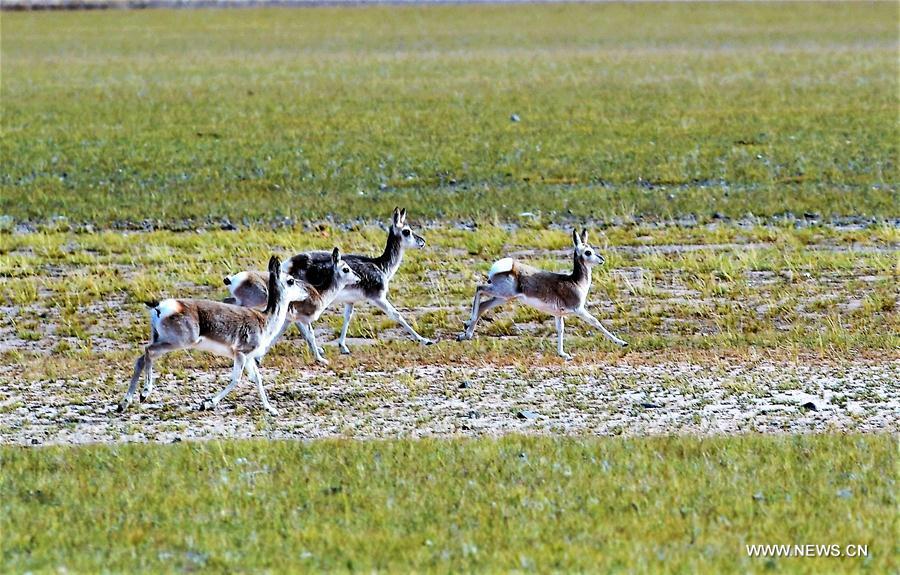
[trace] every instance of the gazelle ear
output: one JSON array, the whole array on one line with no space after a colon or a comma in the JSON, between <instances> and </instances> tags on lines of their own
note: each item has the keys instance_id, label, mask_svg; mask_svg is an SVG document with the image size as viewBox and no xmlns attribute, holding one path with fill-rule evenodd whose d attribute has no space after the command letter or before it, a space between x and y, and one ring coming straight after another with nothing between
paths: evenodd
<instances>
[{"instance_id":1,"label":"gazelle ear","mask_svg":"<svg viewBox=\"0 0 900 575\"><path fill-rule=\"evenodd\" d=\"M579 247L581 243L581 241L578 235L577 230L578 229L573 229L572 233L573 243L574 247Z\"/></svg>"},{"instance_id":2,"label":"gazelle ear","mask_svg":"<svg viewBox=\"0 0 900 575\"><path fill-rule=\"evenodd\" d=\"M400 210L400 221L405 224L406 220L406 209L404 208Z\"/></svg>"},{"instance_id":3,"label":"gazelle ear","mask_svg":"<svg viewBox=\"0 0 900 575\"><path fill-rule=\"evenodd\" d=\"M392 220L394 225L399 225L401 218L401 212L399 208L400 207L395 207L393 213Z\"/></svg>"},{"instance_id":4,"label":"gazelle ear","mask_svg":"<svg viewBox=\"0 0 900 575\"><path fill-rule=\"evenodd\" d=\"M583 228L581 235L581 239L582 243L587 244L588 242L588 232L586 228Z\"/></svg>"},{"instance_id":5,"label":"gazelle ear","mask_svg":"<svg viewBox=\"0 0 900 575\"><path fill-rule=\"evenodd\" d=\"M278 257L272 254L268 263L268 270L270 274L277 274L280 269L280 261Z\"/></svg>"},{"instance_id":6,"label":"gazelle ear","mask_svg":"<svg viewBox=\"0 0 900 575\"><path fill-rule=\"evenodd\" d=\"M340 251L338 247L334 247L332 254L332 260L334 265L337 265L341 258Z\"/></svg>"}]
</instances>

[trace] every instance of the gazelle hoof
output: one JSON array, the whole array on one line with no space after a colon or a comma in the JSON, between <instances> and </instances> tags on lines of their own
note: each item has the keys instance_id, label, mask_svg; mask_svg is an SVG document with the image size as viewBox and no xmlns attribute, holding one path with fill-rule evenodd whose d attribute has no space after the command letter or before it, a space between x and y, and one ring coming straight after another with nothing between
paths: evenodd
<instances>
[{"instance_id":1,"label":"gazelle hoof","mask_svg":"<svg viewBox=\"0 0 900 575\"><path fill-rule=\"evenodd\" d=\"M350 349L347 346L343 345L345 346L340 346L340 350L341 354L346 355L350 355L351 353Z\"/></svg>"},{"instance_id":2,"label":"gazelle hoof","mask_svg":"<svg viewBox=\"0 0 900 575\"><path fill-rule=\"evenodd\" d=\"M262 365L262 358L261 356L257 356L254 360L257 367L261 367Z\"/></svg>"},{"instance_id":3,"label":"gazelle hoof","mask_svg":"<svg viewBox=\"0 0 900 575\"><path fill-rule=\"evenodd\" d=\"M329 365L329 361L323 357L316 357L315 360L318 363L325 366Z\"/></svg>"},{"instance_id":4,"label":"gazelle hoof","mask_svg":"<svg viewBox=\"0 0 900 575\"><path fill-rule=\"evenodd\" d=\"M201 405L201 410L204 411L211 411L215 409L217 404L212 401L211 399L206 399Z\"/></svg>"},{"instance_id":5,"label":"gazelle hoof","mask_svg":"<svg viewBox=\"0 0 900 575\"><path fill-rule=\"evenodd\" d=\"M277 416L279 415L279 411L273 407L269 406L264 406L264 408L269 414L273 416Z\"/></svg>"},{"instance_id":6,"label":"gazelle hoof","mask_svg":"<svg viewBox=\"0 0 900 575\"><path fill-rule=\"evenodd\" d=\"M568 361L569 361L573 359L573 356L567 353L562 353L557 355L563 359L563 360Z\"/></svg>"},{"instance_id":7,"label":"gazelle hoof","mask_svg":"<svg viewBox=\"0 0 900 575\"><path fill-rule=\"evenodd\" d=\"M117 412L121 413L125 411L128 407L130 402L126 400L123 400L118 404L117 408Z\"/></svg>"},{"instance_id":8,"label":"gazelle hoof","mask_svg":"<svg viewBox=\"0 0 900 575\"><path fill-rule=\"evenodd\" d=\"M436 343L436 340L428 339L426 338L419 341L423 345L428 346L432 345Z\"/></svg>"},{"instance_id":9,"label":"gazelle hoof","mask_svg":"<svg viewBox=\"0 0 900 575\"><path fill-rule=\"evenodd\" d=\"M145 402L148 398L149 397L149 393L145 394L146 393L141 393L139 396L139 400L141 403Z\"/></svg>"},{"instance_id":10,"label":"gazelle hoof","mask_svg":"<svg viewBox=\"0 0 900 575\"><path fill-rule=\"evenodd\" d=\"M466 333L462 333L457 336L457 341L463 341L472 339L472 336Z\"/></svg>"},{"instance_id":11,"label":"gazelle hoof","mask_svg":"<svg viewBox=\"0 0 900 575\"><path fill-rule=\"evenodd\" d=\"M629 346L628 342L624 341L617 342L620 347L625 348Z\"/></svg>"}]
</instances>

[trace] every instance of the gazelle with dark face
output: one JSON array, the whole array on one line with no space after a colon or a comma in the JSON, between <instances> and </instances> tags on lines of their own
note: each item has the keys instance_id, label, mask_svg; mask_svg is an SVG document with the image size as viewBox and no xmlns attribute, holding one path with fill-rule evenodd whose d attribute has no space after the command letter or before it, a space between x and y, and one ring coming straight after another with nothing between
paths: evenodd
<instances>
[{"instance_id":1,"label":"gazelle with dark face","mask_svg":"<svg viewBox=\"0 0 900 575\"><path fill-rule=\"evenodd\" d=\"M322 349L317 346L314 331L311 325L342 291L347 286L358 282L360 278L342 258L339 250L336 246L330 255L327 281L321 282L317 288L301 278L296 280L302 283L309 296L290 305L284 324L269 345L273 345L292 322L297 324L317 362L327 365L328 361L324 358ZM249 307L261 307L268 298L267 287L271 272L245 271L228 277L223 280L232 295L226 301ZM281 267L283 274L288 267L289 259Z\"/></svg>"},{"instance_id":2,"label":"gazelle with dark face","mask_svg":"<svg viewBox=\"0 0 900 575\"><path fill-rule=\"evenodd\" d=\"M419 249L425 247L425 239L413 231L407 223L406 209L395 208L388 231L385 248L382 254L376 257L357 255L346 255L344 260L360 278L357 282L341 290L335 301L344 304L344 319L338 343L342 353L347 354L351 353L345 342L355 303L368 301L381 310L390 318L399 324L420 344L429 345L435 342L420 335L404 318L388 299L389 284L399 268L406 249ZM328 285L328 254L324 252L305 252L296 255L283 263L283 269L298 279L302 279L318 288Z\"/></svg>"},{"instance_id":3,"label":"gazelle with dark face","mask_svg":"<svg viewBox=\"0 0 900 575\"><path fill-rule=\"evenodd\" d=\"M488 283L476 287L471 318L466 324L466 330L457 338L461 340L472 339L478 321L485 311L514 299L556 317L558 355L566 359L572 358L563 349L564 317L575 314L618 345L624 347L628 344L610 332L584 307L591 283L591 268L604 262L603 257L587 243L587 229L580 235L573 229L574 257L574 266L571 274L546 272L508 258L504 258L494 263L488 274ZM488 299L482 300L482 294Z\"/></svg>"},{"instance_id":4,"label":"gazelle with dark face","mask_svg":"<svg viewBox=\"0 0 900 575\"><path fill-rule=\"evenodd\" d=\"M153 383L152 361L167 353L182 349L198 349L234 359L231 382L225 389L203 403L203 409L213 409L240 381L244 370L256 385L263 407L272 414L278 413L269 403L259 374L255 360L263 355L282 328L291 303L307 299L309 294L299 281L280 271L280 261L273 255L269 262L268 292L264 311L206 300L182 299L168 299L150 304L151 340L135 363L134 372L125 396L119 404L119 411L124 411L132 401L141 372L145 371L145 382L139 401L145 401L151 392Z\"/></svg>"}]
</instances>

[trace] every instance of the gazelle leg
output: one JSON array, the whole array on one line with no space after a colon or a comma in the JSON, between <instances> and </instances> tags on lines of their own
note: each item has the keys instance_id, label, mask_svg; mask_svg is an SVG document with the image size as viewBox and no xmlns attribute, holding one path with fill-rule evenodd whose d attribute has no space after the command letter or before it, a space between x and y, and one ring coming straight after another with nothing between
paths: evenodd
<instances>
[{"instance_id":1,"label":"gazelle leg","mask_svg":"<svg viewBox=\"0 0 900 575\"><path fill-rule=\"evenodd\" d=\"M350 349L346 346L345 341L349 326L354 310L354 303L346 303L344 309L344 319L339 338L338 343L341 353L346 354L350 354Z\"/></svg>"},{"instance_id":2,"label":"gazelle leg","mask_svg":"<svg viewBox=\"0 0 900 575\"><path fill-rule=\"evenodd\" d=\"M606 329L599 321L584 308L580 308L579 310L576 310L576 314L587 323L599 331L614 343L622 347L626 347L629 343L619 338Z\"/></svg>"},{"instance_id":3,"label":"gazelle leg","mask_svg":"<svg viewBox=\"0 0 900 575\"><path fill-rule=\"evenodd\" d=\"M557 339L557 352L559 356L567 360L571 360L572 356L563 350L564 330L564 318L565 317L561 316L556 317Z\"/></svg>"},{"instance_id":4,"label":"gazelle leg","mask_svg":"<svg viewBox=\"0 0 900 575\"><path fill-rule=\"evenodd\" d=\"M402 316L386 298L383 296L371 302L388 315L393 320L400 324L418 343L425 345L430 345L436 342L418 334L406 321Z\"/></svg>"},{"instance_id":5,"label":"gazelle leg","mask_svg":"<svg viewBox=\"0 0 900 575\"><path fill-rule=\"evenodd\" d=\"M118 405L118 411L121 412L125 411L132 401L137 387L137 382L142 371L144 370L147 354L146 349L135 362L134 371L125 395Z\"/></svg>"},{"instance_id":6,"label":"gazelle leg","mask_svg":"<svg viewBox=\"0 0 900 575\"><path fill-rule=\"evenodd\" d=\"M168 343L158 343L160 342L149 345L147 351L147 357L145 367L145 384L138 398L142 402L146 401L153 389L153 362L165 353L179 349L175 345Z\"/></svg>"},{"instance_id":7,"label":"gazelle leg","mask_svg":"<svg viewBox=\"0 0 900 575\"><path fill-rule=\"evenodd\" d=\"M473 299L472 310L470 320L463 323L466 327L465 331L456 338L460 341L470 339L473 337L475 327L480 316L481 297L482 291L488 290L490 286L484 285L477 285Z\"/></svg>"},{"instance_id":8,"label":"gazelle leg","mask_svg":"<svg viewBox=\"0 0 900 575\"><path fill-rule=\"evenodd\" d=\"M143 354L136 360L134 370L125 396L118 405L118 411L123 411L132 403L135 392L137 388L137 383L142 371L147 370L147 377L152 379L152 361L161 355L178 348L171 343L153 343L146 346ZM140 397L142 402L149 393L145 383L145 387Z\"/></svg>"},{"instance_id":9,"label":"gazelle leg","mask_svg":"<svg viewBox=\"0 0 900 575\"><path fill-rule=\"evenodd\" d=\"M265 391L262 382L257 366L254 362L247 362L246 367L249 378L256 384L260 399L264 409L273 415L278 415L278 411L270 405Z\"/></svg>"},{"instance_id":10,"label":"gazelle leg","mask_svg":"<svg viewBox=\"0 0 900 575\"><path fill-rule=\"evenodd\" d=\"M230 382L223 390L213 397L204 401L202 408L206 410L215 409L220 401L237 386L242 376L246 362L246 356L241 353L237 353L234 358L232 374L232 378Z\"/></svg>"},{"instance_id":11,"label":"gazelle leg","mask_svg":"<svg viewBox=\"0 0 900 575\"><path fill-rule=\"evenodd\" d=\"M308 345L311 352L314 356L315 361L324 365L328 365L329 362L324 358L323 353L325 351L318 347L316 343L315 334L311 324L305 324L302 322L297 322L297 324Z\"/></svg>"}]
</instances>

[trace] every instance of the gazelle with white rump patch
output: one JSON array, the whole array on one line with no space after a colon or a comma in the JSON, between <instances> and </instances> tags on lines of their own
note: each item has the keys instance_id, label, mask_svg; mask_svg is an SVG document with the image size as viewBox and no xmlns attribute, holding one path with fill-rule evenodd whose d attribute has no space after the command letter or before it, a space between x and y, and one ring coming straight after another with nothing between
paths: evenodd
<instances>
[{"instance_id":1,"label":"gazelle with white rump patch","mask_svg":"<svg viewBox=\"0 0 900 575\"><path fill-rule=\"evenodd\" d=\"M574 266L571 274L546 272L508 258L501 259L494 263L488 274L488 282L476 288L473 304L471 319L465 323L467 329L457 338L461 340L472 339L478 319L488 310L514 299L556 317L557 340L557 353L566 360L572 357L563 350L564 318L569 315L576 315L603 334L617 345L624 347L628 344L610 332L584 307L591 284L591 267L604 263L604 258L587 243L587 229L580 235L573 229L574 257ZM482 300L482 294L489 299Z\"/></svg>"},{"instance_id":2,"label":"gazelle with white rump patch","mask_svg":"<svg viewBox=\"0 0 900 575\"><path fill-rule=\"evenodd\" d=\"M419 343L425 345L434 344L433 340L423 337L405 320L401 314L387 299L389 283L399 269L405 249L417 249L425 246L425 239L414 232L406 222L406 209L395 208L389 228L384 252L379 256L345 255L344 260L360 279L339 292L335 301L344 304L344 319L338 342L341 352L345 354L351 353L345 342L355 303L369 301L401 326ZM295 277L311 284L321 291L328 289L331 284L330 253L313 251L297 254L283 263L282 269ZM250 300L250 288L235 285L228 288L236 299L239 292L245 292L243 298ZM319 358L322 354L311 347L310 351Z\"/></svg>"},{"instance_id":3,"label":"gazelle with white rump patch","mask_svg":"<svg viewBox=\"0 0 900 575\"><path fill-rule=\"evenodd\" d=\"M322 349L317 346L314 331L311 324L318 319L321 314L348 285L358 282L360 278L342 258L339 250L336 246L330 255L327 276L319 278L318 287L301 278L309 297L290 305L284 324L269 345L273 345L292 322L297 324L317 362L327 365L328 361L324 358ZM225 278L224 282L232 296L225 301L248 307L260 307L267 301L267 287L271 272L245 271ZM282 273L288 273L290 260L281 265Z\"/></svg>"},{"instance_id":4,"label":"gazelle with white rump patch","mask_svg":"<svg viewBox=\"0 0 900 575\"><path fill-rule=\"evenodd\" d=\"M280 272L280 260L272 255L268 267L269 271L266 306L264 311L206 300L184 299L168 299L147 305L151 308L151 341L136 362L126 395L119 404L119 411L124 411L132 401L141 372L145 371L145 382L139 401L145 401L151 392L153 383L153 361L166 353L182 349L198 349L234 359L231 382L225 389L203 403L203 409L213 409L240 381L244 370L256 385L263 407L272 414L278 413L269 403L255 361L267 350L282 328L291 303L306 299L310 295L298 280Z\"/></svg>"}]
</instances>

